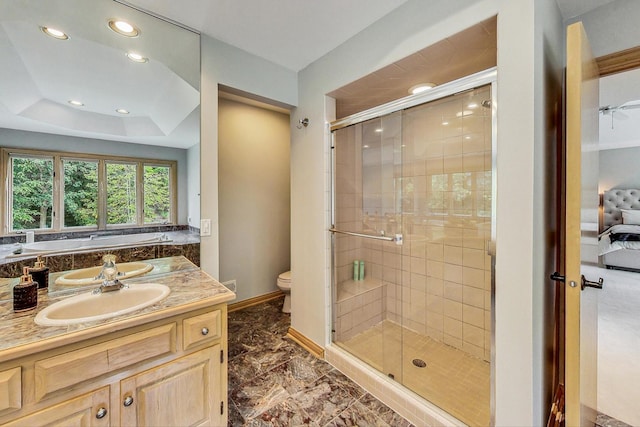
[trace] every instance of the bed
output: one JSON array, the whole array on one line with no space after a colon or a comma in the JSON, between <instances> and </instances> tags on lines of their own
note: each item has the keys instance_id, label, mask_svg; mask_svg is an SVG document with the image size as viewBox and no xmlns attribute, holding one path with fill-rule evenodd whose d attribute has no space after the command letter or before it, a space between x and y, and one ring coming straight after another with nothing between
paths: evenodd
<instances>
[{"instance_id":1,"label":"bed","mask_svg":"<svg viewBox=\"0 0 640 427\"><path fill-rule=\"evenodd\" d=\"M640 272L640 189L613 189L604 192L602 199L602 213L598 245L603 264L608 268L613 269L631 270Z\"/></svg>"}]
</instances>

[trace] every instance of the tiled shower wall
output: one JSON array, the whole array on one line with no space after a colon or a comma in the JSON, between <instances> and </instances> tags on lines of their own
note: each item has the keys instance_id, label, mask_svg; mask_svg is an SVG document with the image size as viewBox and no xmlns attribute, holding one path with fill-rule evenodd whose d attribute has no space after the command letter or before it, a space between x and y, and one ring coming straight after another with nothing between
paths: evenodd
<instances>
[{"instance_id":1,"label":"tiled shower wall","mask_svg":"<svg viewBox=\"0 0 640 427\"><path fill-rule=\"evenodd\" d=\"M485 88L451 97L338 131L336 146L336 228L377 235L403 233L404 245L340 235L336 241L338 300L336 308L336 339L345 340L371 326L371 322L388 319L486 360L490 359L491 262L485 247L491 236L492 137L490 108L482 107L483 101L491 100L489 89ZM367 281L355 284L352 279L353 259L365 260ZM373 289L379 289L380 300L372 296Z\"/></svg>"}]
</instances>

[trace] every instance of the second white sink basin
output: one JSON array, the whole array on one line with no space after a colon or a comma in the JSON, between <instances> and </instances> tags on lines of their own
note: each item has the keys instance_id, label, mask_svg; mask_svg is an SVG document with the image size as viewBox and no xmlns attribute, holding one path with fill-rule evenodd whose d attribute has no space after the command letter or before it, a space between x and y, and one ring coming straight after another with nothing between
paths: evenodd
<instances>
[{"instance_id":1,"label":"second white sink basin","mask_svg":"<svg viewBox=\"0 0 640 427\"><path fill-rule=\"evenodd\" d=\"M102 266L98 266L72 271L59 277L55 281L55 285L80 285L97 284L101 283L104 279L96 279L102 270ZM146 273L153 269L153 266L148 263L142 262L129 262L129 263L116 264L118 271L118 279L125 279L135 277Z\"/></svg>"},{"instance_id":2,"label":"second white sink basin","mask_svg":"<svg viewBox=\"0 0 640 427\"><path fill-rule=\"evenodd\" d=\"M61 326L106 319L129 313L149 306L167 297L170 292L169 287L161 284L150 283L148 284L133 284L117 291L98 293L88 292L64 299L53 304L38 312L35 318L35 323L44 326Z\"/></svg>"}]
</instances>

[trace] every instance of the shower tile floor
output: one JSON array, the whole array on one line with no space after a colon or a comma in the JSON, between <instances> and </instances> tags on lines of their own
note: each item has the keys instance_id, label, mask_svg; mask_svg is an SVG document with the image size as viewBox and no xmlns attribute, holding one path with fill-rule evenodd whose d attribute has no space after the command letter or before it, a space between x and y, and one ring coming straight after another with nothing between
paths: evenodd
<instances>
[{"instance_id":1,"label":"shower tile floor","mask_svg":"<svg viewBox=\"0 0 640 427\"><path fill-rule=\"evenodd\" d=\"M290 316L281 312L282 298L264 304L229 313L228 329L229 333L229 392L228 396L229 416L228 426L378 426L382 427L391 426L408 427L412 425L327 363L314 357L294 342L285 337L290 323Z\"/></svg>"},{"instance_id":2,"label":"shower tile floor","mask_svg":"<svg viewBox=\"0 0 640 427\"><path fill-rule=\"evenodd\" d=\"M490 364L455 348L400 326L396 323L386 320L344 342L337 343L343 348L382 372L393 375L396 381L403 382L405 386L470 426L486 426L490 424ZM426 367L419 367L413 364L413 359L420 359L426 363Z\"/></svg>"}]
</instances>

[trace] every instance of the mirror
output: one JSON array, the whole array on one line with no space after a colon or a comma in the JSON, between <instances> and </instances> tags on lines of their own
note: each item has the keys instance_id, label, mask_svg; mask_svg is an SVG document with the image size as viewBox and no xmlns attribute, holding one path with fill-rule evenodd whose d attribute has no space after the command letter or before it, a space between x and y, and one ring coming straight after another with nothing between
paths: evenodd
<instances>
[{"instance_id":1,"label":"mirror","mask_svg":"<svg viewBox=\"0 0 640 427\"><path fill-rule=\"evenodd\" d=\"M0 68L0 146L4 147L124 156L178 161L178 176L177 225L199 225L200 53L200 38L198 34L113 0L0 0L0 54L3 64ZM134 26L138 33L134 38L114 31L114 21L125 21ZM46 27L65 33L54 37L46 34Z\"/></svg>"}]
</instances>

